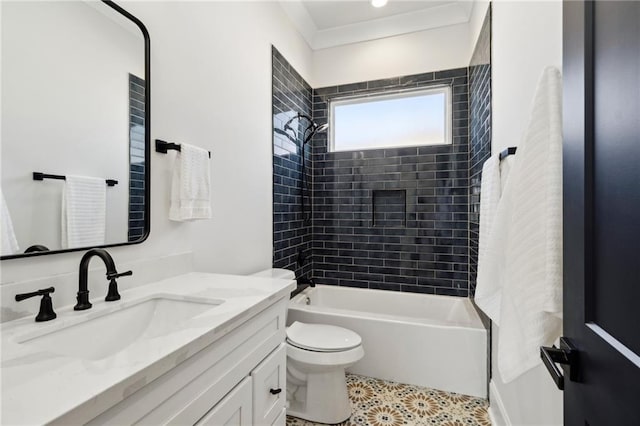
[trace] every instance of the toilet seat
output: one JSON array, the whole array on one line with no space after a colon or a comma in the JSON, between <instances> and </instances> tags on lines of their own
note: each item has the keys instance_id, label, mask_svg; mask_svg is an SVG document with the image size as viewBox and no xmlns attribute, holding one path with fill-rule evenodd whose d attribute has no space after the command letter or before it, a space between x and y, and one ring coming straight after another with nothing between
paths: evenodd
<instances>
[{"instance_id":1,"label":"toilet seat","mask_svg":"<svg viewBox=\"0 0 640 426\"><path fill-rule=\"evenodd\" d=\"M287 338L287 342L291 345L304 350L324 353L348 351L361 345L362 341L361 337L356 333L350 330L340 327L322 324L308 324L295 321L292 325L288 327L286 332Z\"/></svg>"},{"instance_id":2,"label":"toilet seat","mask_svg":"<svg viewBox=\"0 0 640 426\"><path fill-rule=\"evenodd\" d=\"M364 350L362 345L356 347L345 351L327 352L319 352L302 349L288 343L286 347L288 360L296 361L305 365L305 370L314 372L323 371L331 371L337 367L351 365L364 357Z\"/></svg>"}]
</instances>

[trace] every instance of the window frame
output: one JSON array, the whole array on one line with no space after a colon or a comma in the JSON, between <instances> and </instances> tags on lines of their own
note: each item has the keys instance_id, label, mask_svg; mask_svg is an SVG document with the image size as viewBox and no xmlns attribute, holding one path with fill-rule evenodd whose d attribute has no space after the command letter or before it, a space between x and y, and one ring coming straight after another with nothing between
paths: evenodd
<instances>
[{"instance_id":1,"label":"window frame","mask_svg":"<svg viewBox=\"0 0 640 426\"><path fill-rule=\"evenodd\" d=\"M327 146L328 152L352 152L365 150L388 149L411 147L432 146L444 146L453 144L452 127L453 129L453 91L451 85L446 84L444 85L435 85L411 89L390 91L379 91L349 96L330 99L328 102L328 116L329 128ZM383 100L390 100L407 98L440 93L445 94L445 142L441 143L429 144L420 143L412 144L376 146L337 150L335 146L335 107L340 106L357 104L361 104Z\"/></svg>"}]
</instances>

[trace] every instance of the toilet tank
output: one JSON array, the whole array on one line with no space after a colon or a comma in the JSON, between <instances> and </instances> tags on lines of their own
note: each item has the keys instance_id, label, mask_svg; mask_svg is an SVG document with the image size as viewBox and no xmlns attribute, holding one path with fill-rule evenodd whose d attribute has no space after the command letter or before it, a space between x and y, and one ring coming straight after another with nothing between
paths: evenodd
<instances>
[{"instance_id":1,"label":"toilet tank","mask_svg":"<svg viewBox=\"0 0 640 426\"><path fill-rule=\"evenodd\" d=\"M295 273L290 270L278 268L270 268L250 275L252 276L269 277L271 278L295 280Z\"/></svg>"}]
</instances>

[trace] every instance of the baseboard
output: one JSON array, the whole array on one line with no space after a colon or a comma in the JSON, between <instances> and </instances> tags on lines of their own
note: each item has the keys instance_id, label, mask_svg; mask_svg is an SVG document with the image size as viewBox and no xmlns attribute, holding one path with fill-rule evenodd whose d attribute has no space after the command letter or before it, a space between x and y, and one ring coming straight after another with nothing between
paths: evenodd
<instances>
[{"instance_id":1,"label":"baseboard","mask_svg":"<svg viewBox=\"0 0 640 426\"><path fill-rule=\"evenodd\" d=\"M490 405L488 411L492 426L512 426L512 422L510 420L496 386L492 379L489 385L490 401Z\"/></svg>"}]
</instances>

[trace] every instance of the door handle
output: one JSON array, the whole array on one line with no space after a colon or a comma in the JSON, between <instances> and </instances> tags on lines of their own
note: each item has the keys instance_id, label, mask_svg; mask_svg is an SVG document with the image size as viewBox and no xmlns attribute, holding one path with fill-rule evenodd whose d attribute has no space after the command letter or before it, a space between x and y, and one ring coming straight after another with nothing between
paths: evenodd
<instances>
[{"instance_id":1,"label":"door handle","mask_svg":"<svg viewBox=\"0 0 640 426\"><path fill-rule=\"evenodd\" d=\"M559 390L564 390L564 375L560 368L557 364L561 364L564 371L568 372L570 381L576 381L578 376L578 352L572 344L564 337L560 337L560 348L540 346L540 355L544 364Z\"/></svg>"}]
</instances>

